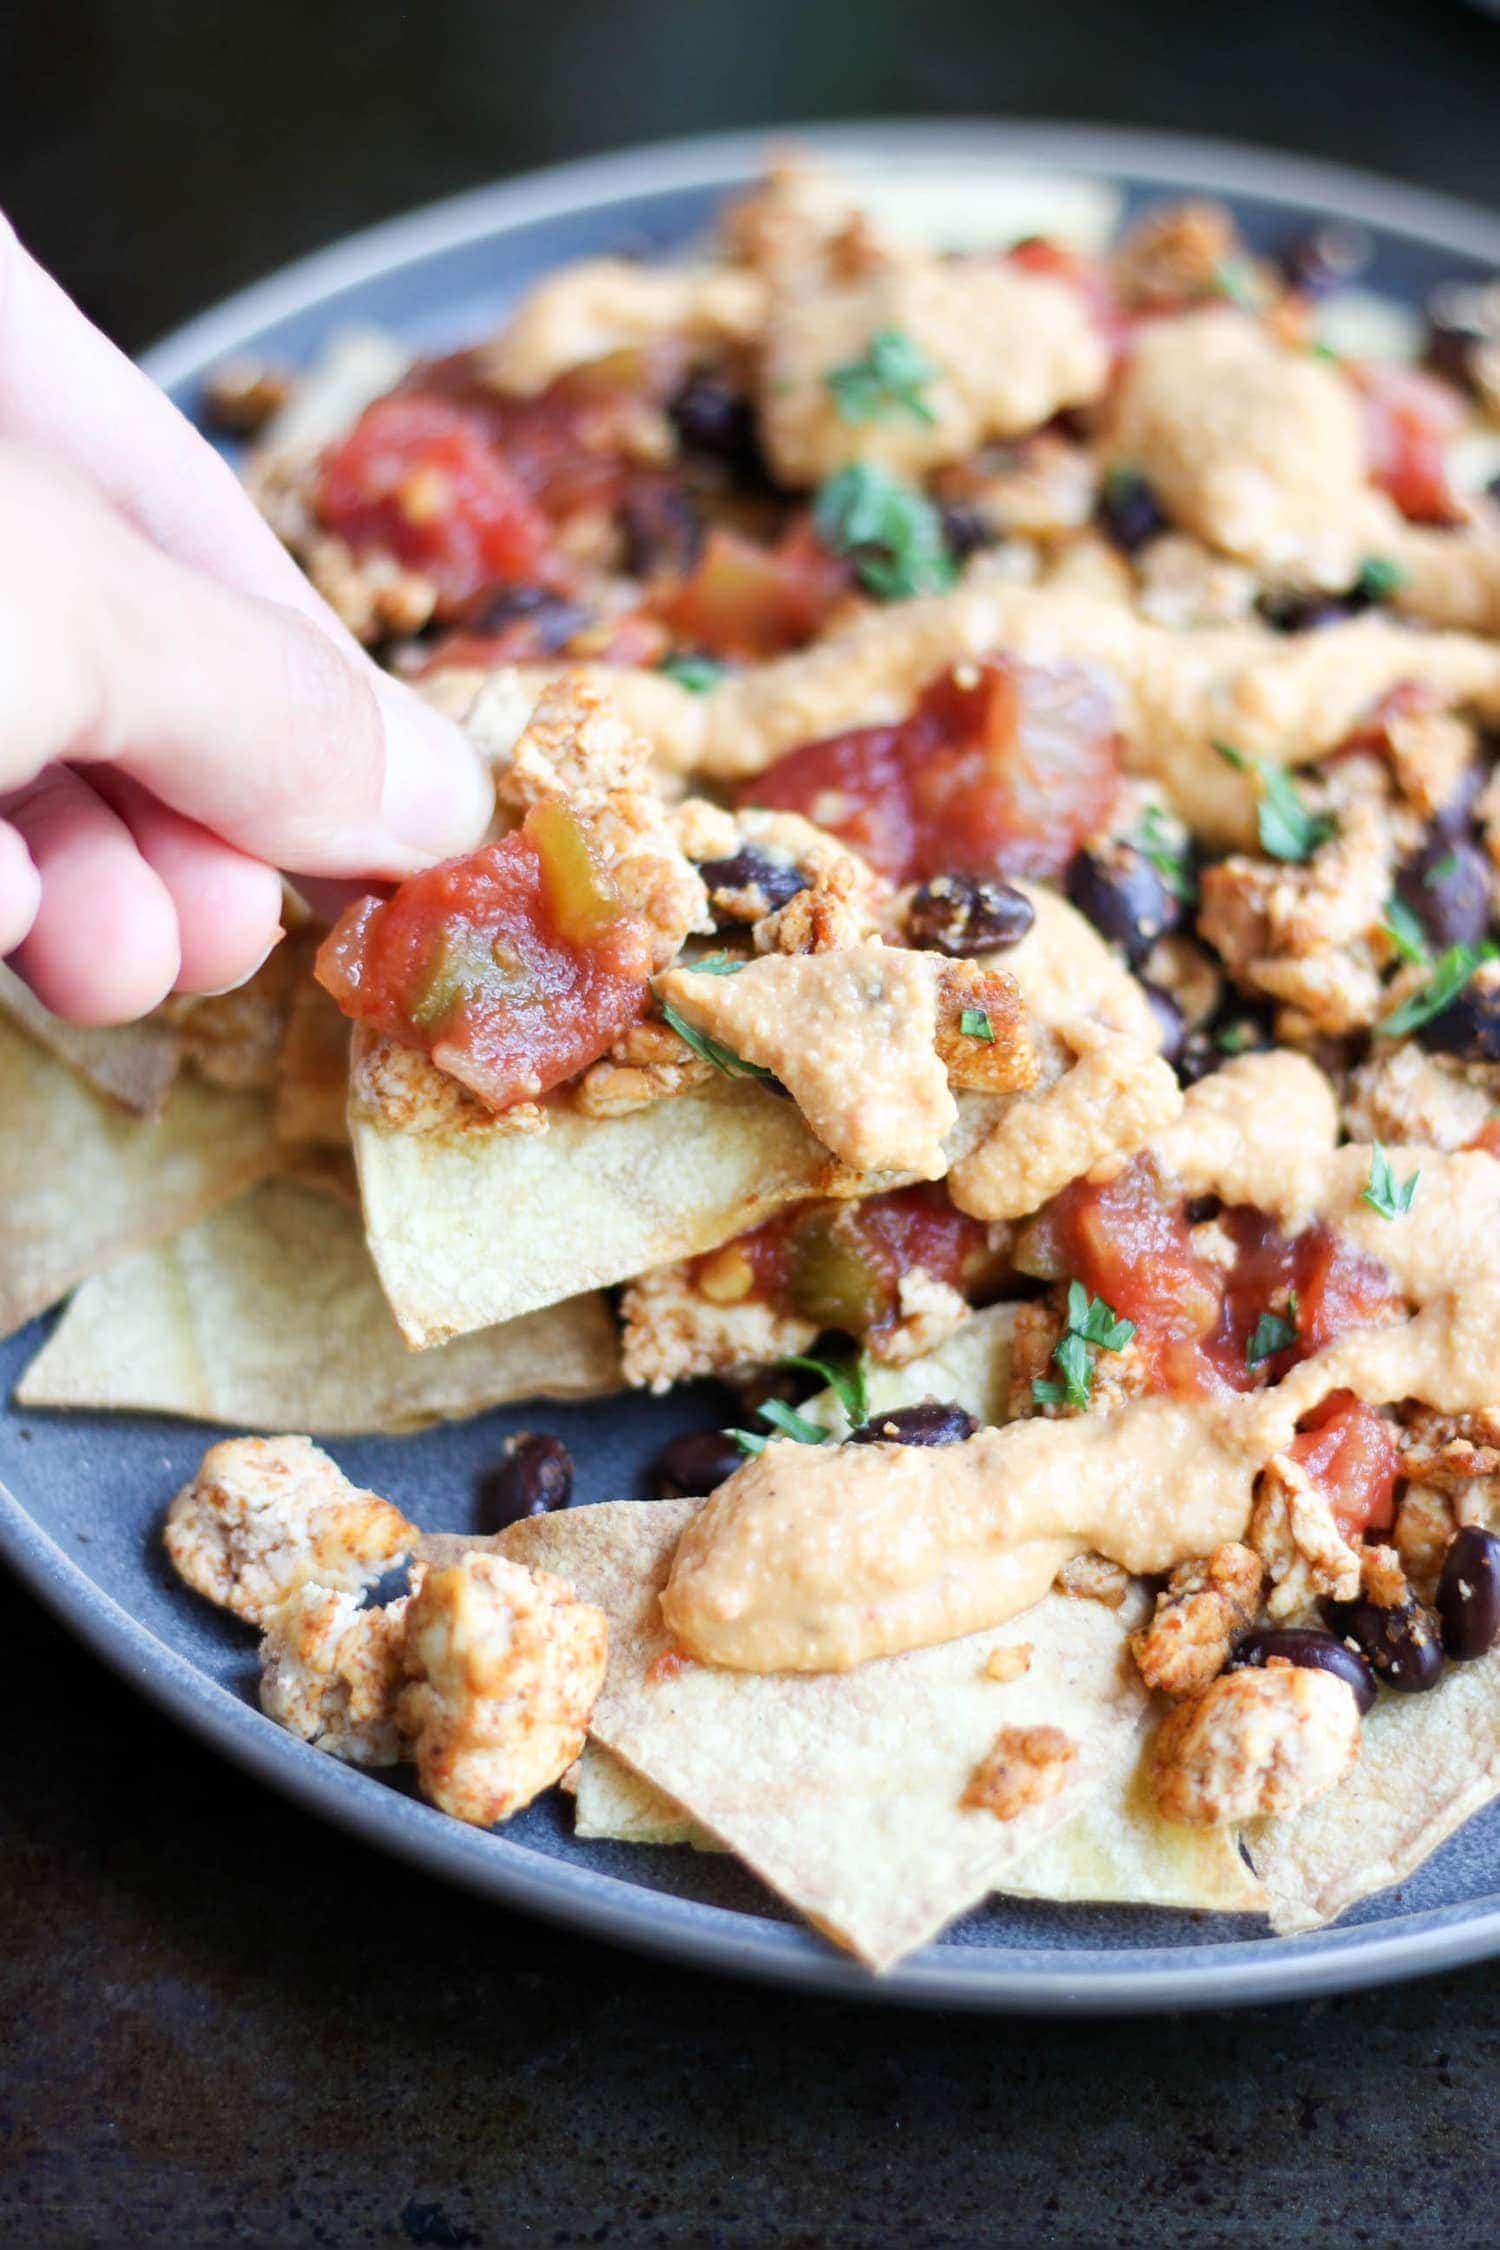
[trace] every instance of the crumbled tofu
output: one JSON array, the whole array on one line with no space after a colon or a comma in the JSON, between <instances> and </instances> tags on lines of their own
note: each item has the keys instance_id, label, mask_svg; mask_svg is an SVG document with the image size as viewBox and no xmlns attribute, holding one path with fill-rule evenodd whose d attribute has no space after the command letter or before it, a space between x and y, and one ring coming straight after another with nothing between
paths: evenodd
<instances>
[{"instance_id":1,"label":"crumbled tofu","mask_svg":"<svg viewBox=\"0 0 1500 2250\"><path fill-rule=\"evenodd\" d=\"M1252 616L1259 584L1253 571L1220 555L1184 534L1168 533L1150 541L1137 558L1137 602L1143 617L1172 630L1247 622Z\"/></svg>"},{"instance_id":2,"label":"crumbled tofu","mask_svg":"<svg viewBox=\"0 0 1500 2250\"><path fill-rule=\"evenodd\" d=\"M1223 268L1238 248L1234 219L1225 206L1210 201L1188 201L1149 209L1122 237L1109 262L1121 300L1135 309L1161 310L1220 294Z\"/></svg>"},{"instance_id":3,"label":"crumbled tofu","mask_svg":"<svg viewBox=\"0 0 1500 2250\"><path fill-rule=\"evenodd\" d=\"M809 1350L819 1334L817 1324L780 1311L750 1294L756 1280L752 1266L732 1242L707 1261L703 1286L694 1281L692 1267L681 1262L644 1274L628 1285L621 1300L623 1376L628 1385L663 1393L679 1382L706 1376L725 1376Z\"/></svg>"},{"instance_id":4,"label":"crumbled tofu","mask_svg":"<svg viewBox=\"0 0 1500 2250\"><path fill-rule=\"evenodd\" d=\"M1429 1055L1413 1041L1385 1043L1350 1074L1342 1105L1343 1121L1350 1138L1393 1146L1412 1144L1452 1151L1468 1146L1488 1122L1494 1106L1486 1089L1467 1082L1461 1067L1442 1057Z\"/></svg>"},{"instance_id":5,"label":"crumbled tofu","mask_svg":"<svg viewBox=\"0 0 1500 2250\"><path fill-rule=\"evenodd\" d=\"M602 257L576 262L545 278L526 296L501 334L481 350L485 376L497 389L524 394L537 393L563 372L622 350L640 348L685 334L705 345L744 346L757 338L765 316L764 287L754 275L708 266L652 264Z\"/></svg>"},{"instance_id":6,"label":"crumbled tofu","mask_svg":"<svg viewBox=\"0 0 1500 2250\"><path fill-rule=\"evenodd\" d=\"M904 1365L933 1352L969 1318L970 1306L959 1290L917 1266L901 1275L897 1285L898 1318L869 1336L865 1345L872 1359L886 1365Z\"/></svg>"},{"instance_id":7,"label":"crumbled tofu","mask_svg":"<svg viewBox=\"0 0 1500 2250\"><path fill-rule=\"evenodd\" d=\"M864 862L850 852L823 854L819 864L806 870L807 886L793 895L784 905L755 919L752 939L758 952L795 954L826 953L866 942L876 932L876 907L882 893Z\"/></svg>"},{"instance_id":8,"label":"crumbled tofu","mask_svg":"<svg viewBox=\"0 0 1500 2250\"><path fill-rule=\"evenodd\" d=\"M1157 1809L1165 1819L1191 1826L1219 1826L1294 1811L1328 1792L1352 1771L1360 1746L1360 1717L1353 1693L1344 1681L1325 1671L1277 1663L1220 1674L1203 1696L1178 1705L1162 1722L1155 1740L1151 1779Z\"/></svg>"},{"instance_id":9,"label":"crumbled tofu","mask_svg":"<svg viewBox=\"0 0 1500 2250\"><path fill-rule=\"evenodd\" d=\"M984 1677L999 1684L1007 1684L1024 1675L1029 1669L1033 1651L1030 1643L1010 1643L992 1649L984 1667Z\"/></svg>"},{"instance_id":10,"label":"crumbled tofu","mask_svg":"<svg viewBox=\"0 0 1500 2250\"><path fill-rule=\"evenodd\" d=\"M1266 1607L1273 1622L1282 1623L1310 1611L1320 1596L1343 1601L1356 1598L1360 1587L1360 1549L1342 1533L1327 1497L1288 1453L1275 1454L1259 1479L1248 1534L1249 1544L1264 1564L1270 1581Z\"/></svg>"},{"instance_id":11,"label":"crumbled tofu","mask_svg":"<svg viewBox=\"0 0 1500 2250\"><path fill-rule=\"evenodd\" d=\"M1038 1059L1018 985L1008 971L971 959L945 962L939 978L936 1050L947 1072L950 1086L1005 1094L1025 1091L1036 1083L1039 1073Z\"/></svg>"},{"instance_id":12,"label":"crumbled tofu","mask_svg":"<svg viewBox=\"0 0 1500 2250\"><path fill-rule=\"evenodd\" d=\"M1393 1533L1394 1550L1407 1580L1422 1600L1431 1602L1448 1548L1459 1526L1452 1496L1436 1486L1411 1483L1398 1505Z\"/></svg>"},{"instance_id":13,"label":"crumbled tofu","mask_svg":"<svg viewBox=\"0 0 1500 2250\"><path fill-rule=\"evenodd\" d=\"M350 1107L355 1113L380 1120L390 1128L414 1135L452 1139L469 1133L533 1135L548 1130L550 1110L538 1102L518 1103L497 1114L419 1051L358 1025L352 1038L350 1054Z\"/></svg>"},{"instance_id":14,"label":"crumbled tofu","mask_svg":"<svg viewBox=\"0 0 1500 2250\"><path fill-rule=\"evenodd\" d=\"M262 1710L278 1724L327 1753L354 1764L379 1767L396 1763L403 1753L394 1709L402 1684L408 1595L384 1607L361 1608L356 1594L305 1581L268 1618L260 1649Z\"/></svg>"},{"instance_id":15,"label":"crumbled tofu","mask_svg":"<svg viewBox=\"0 0 1500 2250\"><path fill-rule=\"evenodd\" d=\"M715 1077L714 1066L699 1055L665 1022L649 1018L628 1028L615 1043L608 1057L589 1067L570 1092L573 1106L587 1115L600 1118L620 1116L689 1091Z\"/></svg>"},{"instance_id":16,"label":"crumbled tofu","mask_svg":"<svg viewBox=\"0 0 1500 2250\"><path fill-rule=\"evenodd\" d=\"M963 458L988 439L1013 437L1038 428L1064 408L1087 403L1102 392L1109 373L1109 350L1080 293L1054 278L1031 274L993 260L954 261L915 255L889 258L844 286L799 273L773 293L761 365L760 426L776 477L792 487L813 485L857 459L912 476ZM913 346L931 375L916 387L916 410L898 405L863 419L846 418L838 404L837 371L865 362L875 339L892 334Z\"/></svg>"},{"instance_id":17,"label":"crumbled tofu","mask_svg":"<svg viewBox=\"0 0 1500 2250\"><path fill-rule=\"evenodd\" d=\"M1086 1553L1073 1558L1059 1570L1054 1581L1055 1591L1072 1598L1093 1600L1110 1609L1118 1609L1123 1606L1131 1586L1130 1575L1119 1565L1097 1553Z\"/></svg>"},{"instance_id":18,"label":"crumbled tofu","mask_svg":"<svg viewBox=\"0 0 1500 2250\"><path fill-rule=\"evenodd\" d=\"M164 1532L165 1548L176 1570L194 1590L250 1622L264 1626L278 1605L309 1579L334 1590L360 1589L372 1584L413 1547L417 1529L386 1501L351 1484L332 1460L304 1436L238 1438L221 1442L206 1453L195 1478L171 1503Z\"/></svg>"},{"instance_id":19,"label":"crumbled tofu","mask_svg":"<svg viewBox=\"0 0 1500 2250\"><path fill-rule=\"evenodd\" d=\"M1229 1542L1207 1557L1179 1564L1157 1598L1155 1615L1146 1627L1132 1636L1132 1652L1146 1685L1177 1699L1202 1694L1222 1670L1235 1637L1253 1621L1259 1602L1264 1569L1258 1556L1245 1546Z\"/></svg>"},{"instance_id":20,"label":"crumbled tofu","mask_svg":"<svg viewBox=\"0 0 1500 2250\"><path fill-rule=\"evenodd\" d=\"M1409 1587L1399 1555L1393 1546L1376 1543L1365 1547L1360 1555L1360 1590L1364 1599L1381 1608L1402 1608L1409 1598Z\"/></svg>"},{"instance_id":21,"label":"crumbled tofu","mask_svg":"<svg viewBox=\"0 0 1500 2250\"><path fill-rule=\"evenodd\" d=\"M408 1683L398 1701L398 1723L411 1744L422 1792L444 1812L479 1827L508 1818L556 1780L579 1754L606 1668L607 1620L600 1611L577 1600L568 1585L545 1571L532 1572L494 1553L468 1552L454 1566L430 1571L407 1611L405 1661Z\"/></svg>"},{"instance_id":22,"label":"crumbled tofu","mask_svg":"<svg viewBox=\"0 0 1500 2250\"><path fill-rule=\"evenodd\" d=\"M1061 1789L1077 1756L1077 1746L1062 1729L1051 1725L1001 1728L989 1751L974 1769L960 1801L964 1806L984 1811L1001 1821L1011 1820L1029 1807L1049 1800Z\"/></svg>"}]
</instances>

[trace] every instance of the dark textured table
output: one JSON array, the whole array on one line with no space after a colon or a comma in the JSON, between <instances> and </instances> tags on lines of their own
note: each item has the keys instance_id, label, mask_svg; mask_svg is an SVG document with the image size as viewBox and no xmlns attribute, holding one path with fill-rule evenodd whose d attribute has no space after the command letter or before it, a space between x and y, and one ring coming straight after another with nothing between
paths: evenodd
<instances>
[{"instance_id":1,"label":"dark textured table","mask_svg":"<svg viewBox=\"0 0 1500 2250\"><path fill-rule=\"evenodd\" d=\"M134 1700L14 1589L0 1587L12 1715L0 1747L0 1854L9 1898L0 1968L0 2240L13 2244L759 2242L1485 2243L1496 2239L1496 1967L1363 1997L1255 2013L1090 2026L922 2017L759 1992L636 1960L479 1905L371 1855L232 1774ZM0 203L98 318L133 348L220 293L356 224L501 172L654 135L800 116L942 111L1091 117L1273 142L1493 199L1500 27L1456 6L1156 5L1147 12L1076 0L1064 11L873 0L855 9L790 0L598 0L598 4L266 0L240 11L199 0L54 0L0 10Z\"/></svg>"}]
</instances>

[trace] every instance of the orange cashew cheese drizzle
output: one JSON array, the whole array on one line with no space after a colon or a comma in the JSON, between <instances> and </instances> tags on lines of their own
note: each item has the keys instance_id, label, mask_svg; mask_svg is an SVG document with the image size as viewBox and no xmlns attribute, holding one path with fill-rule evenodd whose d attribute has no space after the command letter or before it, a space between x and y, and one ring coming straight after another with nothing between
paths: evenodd
<instances>
[{"instance_id":1,"label":"orange cashew cheese drizzle","mask_svg":"<svg viewBox=\"0 0 1500 2250\"><path fill-rule=\"evenodd\" d=\"M1150 1146L1158 1171L1187 1195L1253 1203L1291 1230L1320 1217L1356 1248L1383 1261L1413 1309L1409 1319L1352 1333L1296 1367L1277 1387L1210 1402L1144 1397L1107 1414L1019 1421L947 1447L770 1445L723 1484L684 1533L662 1601L663 1618L685 1649L706 1662L752 1671L845 1670L869 1659L946 1641L998 1624L1042 1598L1065 1561L1093 1549L1133 1572L1159 1573L1245 1534L1256 1475L1329 1391L1346 1388L1373 1405L1415 1397L1444 1412L1472 1411L1500 1401L1500 1164L1483 1152L1411 1152L1401 1176L1420 1164L1421 1181L1410 1213L1389 1221L1362 1200L1372 1164L1369 1146L1336 1147L1337 1118L1328 1082L1303 1058L1284 1053L1242 1058L1190 1091L1182 1114Z\"/></svg>"}]
</instances>

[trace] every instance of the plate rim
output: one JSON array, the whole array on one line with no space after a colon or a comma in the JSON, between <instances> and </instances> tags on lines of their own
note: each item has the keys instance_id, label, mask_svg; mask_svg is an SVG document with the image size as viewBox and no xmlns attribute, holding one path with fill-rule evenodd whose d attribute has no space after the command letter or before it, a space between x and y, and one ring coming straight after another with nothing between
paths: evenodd
<instances>
[{"instance_id":1,"label":"plate rim","mask_svg":"<svg viewBox=\"0 0 1500 2250\"><path fill-rule=\"evenodd\" d=\"M1115 1952L1068 1947L930 1946L878 1980L796 1924L684 1898L460 1824L295 1740L159 1639L75 1562L0 1481L0 1556L63 1625L146 1698L249 1774L364 1841L445 1879L563 1925L692 1967L835 1996L943 2009L1076 2016L1281 2002L1430 1974L1500 1953L1500 1895L1288 1940L1258 1936L1195 1947ZM646 193L730 185L752 173L771 147L793 141L835 160L893 153L911 162L982 160L1238 195L1373 226L1387 234L1500 264L1500 220L1464 200L1317 159L1203 137L1081 124L959 118L794 124L657 141L502 179L374 224L278 269L177 327L140 356L145 371L164 388L182 387L267 325L444 251Z\"/></svg>"}]
</instances>

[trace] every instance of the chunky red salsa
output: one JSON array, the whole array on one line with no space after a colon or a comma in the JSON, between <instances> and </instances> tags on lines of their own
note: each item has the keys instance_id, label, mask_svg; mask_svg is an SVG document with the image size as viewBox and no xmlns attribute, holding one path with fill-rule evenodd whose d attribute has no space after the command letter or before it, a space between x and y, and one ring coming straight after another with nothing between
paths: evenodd
<instances>
[{"instance_id":1,"label":"chunky red salsa","mask_svg":"<svg viewBox=\"0 0 1500 2250\"><path fill-rule=\"evenodd\" d=\"M814 1202L780 1216L693 1262L693 1280L715 1302L759 1300L828 1328L876 1338L900 1319L899 1286L902 1277L916 1268L972 1297L995 1285L1003 1269L989 1245L985 1224L956 1211L940 1183L906 1188L852 1202Z\"/></svg>"},{"instance_id":2,"label":"chunky red salsa","mask_svg":"<svg viewBox=\"0 0 1500 2250\"><path fill-rule=\"evenodd\" d=\"M1393 1429L1377 1410L1346 1391L1335 1391L1305 1418L1305 1425L1287 1450L1327 1499L1335 1519L1346 1537L1388 1529L1392 1523L1400 1457Z\"/></svg>"},{"instance_id":3,"label":"chunky red salsa","mask_svg":"<svg viewBox=\"0 0 1500 2250\"><path fill-rule=\"evenodd\" d=\"M815 636L854 585L851 566L824 547L805 516L770 546L725 526L711 529L693 572L652 596L652 610L684 644L713 656L745 661L761 661L800 646Z\"/></svg>"},{"instance_id":4,"label":"chunky red salsa","mask_svg":"<svg viewBox=\"0 0 1500 2250\"><path fill-rule=\"evenodd\" d=\"M645 923L623 907L607 877L595 866L576 818L563 804L551 801L532 807L521 829L477 851L410 878L385 902L366 897L348 908L319 950L316 975L345 1013L428 1055L496 1111L539 1096L596 1060L647 1007L651 951Z\"/></svg>"},{"instance_id":5,"label":"chunky red salsa","mask_svg":"<svg viewBox=\"0 0 1500 2250\"><path fill-rule=\"evenodd\" d=\"M1092 675L1073 665L1038 666L999 656L953 667L928 684L910 717L897 725L867 728L804 745L784 755L743 792L744 802L800 812L846 839L897 883L952 873L981 876L1057 878L1082 842L1105 826L1118 794L1120 771L1119 741L1109 697Z\"/></svg>"},{"instance_id":6,"label":"chunky red salsa","mask_svg":"<svg viewBox=\"0 0 1500 2250\"><path fill-rule=\"evenodd\" d=\"M1454 523L1459 513L1448 477L1445 449L1465 421L1465 402L1449 384L1420 370L1392 365L1364 364L1349 371L1364 395L1369 474L1410 520L1439 524Z\"/></svg>"},{"instance_id":7,"label":"chunky red salsa","mask_svg":"<svg viewBox=\"0 0 1500 2250\"><path fill-rule=\"evenodd\" d=\"M1212 1396L1278 1380L1296 1364L1353 1330L1389 1316L1402 1302L1386 1269L1317 1222L1290 1239L1253 1208L1227 1209L1219 1217L1234 1249L1228 1263L1211 1262L1195 1252L1183 1203L1165 1194L1149 1163L1140 1159L1105 1186L1078 1180L1060 1194L1029 1233L1028 1264L1080 1282L1119 1316L1134 1321L1152 1386L1186 1396Z\"/></svg>"}]
</instances>

